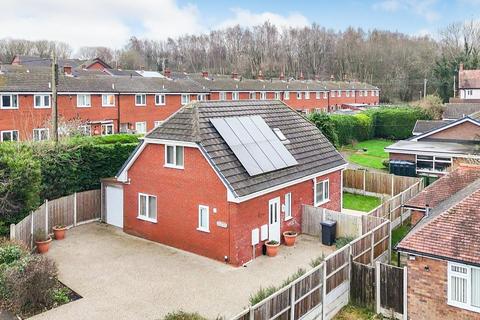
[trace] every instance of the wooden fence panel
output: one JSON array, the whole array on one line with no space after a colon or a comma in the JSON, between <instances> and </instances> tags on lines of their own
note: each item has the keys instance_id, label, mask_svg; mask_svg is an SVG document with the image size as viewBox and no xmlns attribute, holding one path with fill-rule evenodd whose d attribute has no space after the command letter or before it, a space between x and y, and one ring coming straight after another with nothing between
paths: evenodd
<instances>
[{"instance_id":1,"label":"wooden fence panel","mask_svg":"<svg viewBox=\"0 0 480 320\"><path fill-rule=\"evenodd\" d=\"M32 215L33 225L33 239L35 242L37 236L44 236L46 237L48 233L47 227L46 212L46 203L42 205L36 210L30 215Z\"/></svg>"},{"instance_id":2,"label":"wooden fence panel","mask_svg":"<svg viewBox=\"0 0 480 320\"><path fill-rule=\"evenodd\" d=\"M15 233L14 238L15 240L20 242L27 246L29 248L31 248L32 239L31 228L32 230L31 219L31 215L29 215L26 217L20 222L15 226Z\"/></svg>"},{"instance_id":3,"label":"wooden fence panel","mask_svg":"<svg viewBox=\"0 0 480 320\"><path fill-rule=\"evenodd\" d=\"M101 191L99 190L84 191L86 192L77 193L77 223L88 221L95 219L99 219L101 215Z\"/></svg>"},{"instance_id":4,"label":"wooden fence panel","mask_svg":"<svg viewBox=\"0 0 480 320\"><path fill-rule=\"evenodd\" d=\"M364 190L364 176L365 170L356 170L348 169L343 171L344 188L349 188L361 190Z\"/></svg>"},{"instance_id":5,"label":"wooden fence panel","mask_svg":"<svg viewBox=\"0 0 480 320\"><path fill-rule=\"evenodd\" d=\"M371 309L374 309L375 305L375 268L370 266L355 262L352 262L351 267L350 297L350 302L355 305Z\"/></svg>"},{"instance_id":6,"label":"wooden fence panel","mask_svg":"<svg viewBox=\"0 0 480 320\"><path fill-rule=\"evenodd\" d=\"M322 209L318 209L312 206L304 205L302 207L302 233L314 236L319 236L321 232L320 223L322 220Z\"/></svg>"},{"instance_id":7,"label":"wooden fence panel","mask_svg":"<svg viewBox=\"0 0 480 320\"><path fill-rule=\"evenodd\" d=\"M57 225L73 226L74 222L74 206L74 195L71 195L63 197L48 202L48 210L49 228L48 232L53 234L53 227Z\"/></svg>"},{"instance_id":8,"label":"wooden fence panel","mask_svg":"<svg viewBox=\"0 0 480 320\"><path fill-rule=\"evenodd\" d=\"M293 286L295 293L294 292L295 300L295 309L294 311L295 319L298 319L305 315L315 308L322 304L323 282L323 264L322 264L310 274L302 278L295 282Z\"/></svg>"},{"instance_id":9,"label":"wooden fence panel","mask_svg":"<svg viewBox=\"0 0 480 320\"><path fill-rule=\"evenodd\" d=\"M383 264L377 264L380 273L379 276L380 286L379 290L380 298L380 306L383 311L384 314L390 314L391 309L398 314L403 314L404 310L404 269L388 265L381 263Z\"/></svg>"},{"instance_id":10,"label":"wooden fence panel","mask_svg":"<svg viewBox=\"0 0 480 320\"><path fill-rule=\"evenodd\" d=\"M325 220L332 220L337 222L336 233L336 237L352 237L356 238L362 234L362 216L354 215L346 213L343 213L321 208L317 208L312 206L304 205L302 208L302 233L308 234L314 236L321 236L321 222Z\"/></svg>"},{"instance_id":11,"label":"wooden fence panel","mask_svg":"<svg viewBox=\"0 0 480 320\"><path fill-rule=\"evenodd\" d=\"M256 306L252 307L254 315L254 319L263 320L268 320L273 318L283 320L289 320L289 312L291 301L290 287L286 287L275 294L268 299Z\"/></svg>"},{"instance_id":12,"label":"wooden fence panel","mask_svg":"<svg viewBox=\"0 0 480 320\"><path fill-rule=\"evenodd\" d=\"M378 173L374 172L367 172L366 175L365 179L366 183L365 190L368 192L383 194L391 194L391 187L392 183L391 182L392 180L391 175Z\"/></svg>"},{"instance_id":13,"label":"wooden fence panel","mask_svg":"<svg viewBox=\"0 0 480 320\"><path fill-rule=\"evenodd\" d=\"M351 247L347 246L335 252L325 259L326 277L326 292L327 294L336 288L349 279L349 252L350 248Z\"/></svg>"}]
</instances>

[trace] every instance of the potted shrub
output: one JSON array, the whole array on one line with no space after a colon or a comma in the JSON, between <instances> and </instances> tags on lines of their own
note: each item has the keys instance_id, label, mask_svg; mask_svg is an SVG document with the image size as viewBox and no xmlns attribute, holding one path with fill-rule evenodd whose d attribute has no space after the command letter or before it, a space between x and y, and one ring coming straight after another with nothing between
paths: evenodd
<instances>
[{"instance_id":1,"label":"potted shrub","mask_svg":"<svg viewBox=\"0 0 480 320\"><path fill-rule=\"evenodd\" d=\"M35 234L34 238L38 253L42 254L48 252L50 244L52 240L52 238L43 230L38 230Z\"/></svg>"},{"instance_id":2,"label":"potted shrub","mask_svg":"<svg viewBox=\"0 0 480 320\"><path fill-rule=\"evenodd\" d=\"M67 228L65 225L57 225L53 227L54 238L57 240L61 240L65 238L65 235Z\"/></svg>"},{"instance_id":3,"label":"potted shrub","mask_svg":"<svg viewBox=\"0 0 480 320\"><path fill-rule=\"evenodd\" d=\"M267 256L272 257L276 256L278 252L278 248L280 244L280 243L274 240L270 240L265 243L265 244L267 248Z\"/></svg>"},{"instance_id":4,"label":"potted shrub","mask_svg":"<svg viewBox=\"0 0 480 320\"><path fill-rule=\"evenodd\" d=\"M294 246L298 233L294 231L285 231L283 234L286 246Z\"/></svg>"}]
</instances>

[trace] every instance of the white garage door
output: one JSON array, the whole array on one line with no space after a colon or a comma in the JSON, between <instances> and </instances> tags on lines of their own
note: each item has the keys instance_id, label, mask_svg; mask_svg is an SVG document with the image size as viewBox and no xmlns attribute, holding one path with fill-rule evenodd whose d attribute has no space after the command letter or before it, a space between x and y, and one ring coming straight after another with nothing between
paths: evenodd
<instances>
[{"instance_id":1,"label":"white garage door","mask_svg":"<svg viewBox=\"0 0 480 320\"><path fill-rule=\"evenodd\" d=\"M106 189L106 221L107 223L118 227L123 228L123 190L121 187L107 186Z\"/></svg>"}]
</instances>

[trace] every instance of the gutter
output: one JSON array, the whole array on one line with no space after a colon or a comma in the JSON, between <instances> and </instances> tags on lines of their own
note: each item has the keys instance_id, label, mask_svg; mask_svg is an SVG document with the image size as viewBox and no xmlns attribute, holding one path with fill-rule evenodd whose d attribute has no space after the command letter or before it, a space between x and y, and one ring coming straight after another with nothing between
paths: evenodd
<instances>
[{"instance_id":1,"label":"gutter","mask_svg":"<svg viewBox=\"0 0 480 320\"><path fill-rule=\"evenodd\" d=\"M430 258L438 260L455 262L457 263L471 265L471 266L480 267L480 262L478 263L469 262L462 260L444 256L434 254L426 253L414 250L402 248L399 248L398 245L394 248L399 252L400 252L412 255Z\"/></svg>"}]
</instances>

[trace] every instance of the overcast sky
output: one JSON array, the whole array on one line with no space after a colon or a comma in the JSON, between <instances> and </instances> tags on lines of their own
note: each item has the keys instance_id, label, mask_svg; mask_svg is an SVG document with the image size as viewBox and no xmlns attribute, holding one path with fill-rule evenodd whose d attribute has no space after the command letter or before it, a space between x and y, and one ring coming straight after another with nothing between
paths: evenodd
<instances>
[{"instance_id":1,"label":"overcast sky","mask_svg":"<svg viewBox=\"0 0 480 320\"><path fill-rule=\"evenodd\" d=\"M480 18L480 0L373 0L327 1L311 0L307 1L295 0L226 0L222 1L206 0L193 1L187 0L32 0L2 0L2 11L0 21L0 38L22 38L32 40L45 39L66 41L76 48L83 46L98 46L121 47L131 35L156 39L163 39L187 33L199 33L226 26L238 24L245 26L259 24L267 20L279 26L304 26L314 22L326 27L341 31L349 26L360 27L367 29L377 28L403 32L413 35L431 34L451 22Z\"/></svg>"}]
</instances>

